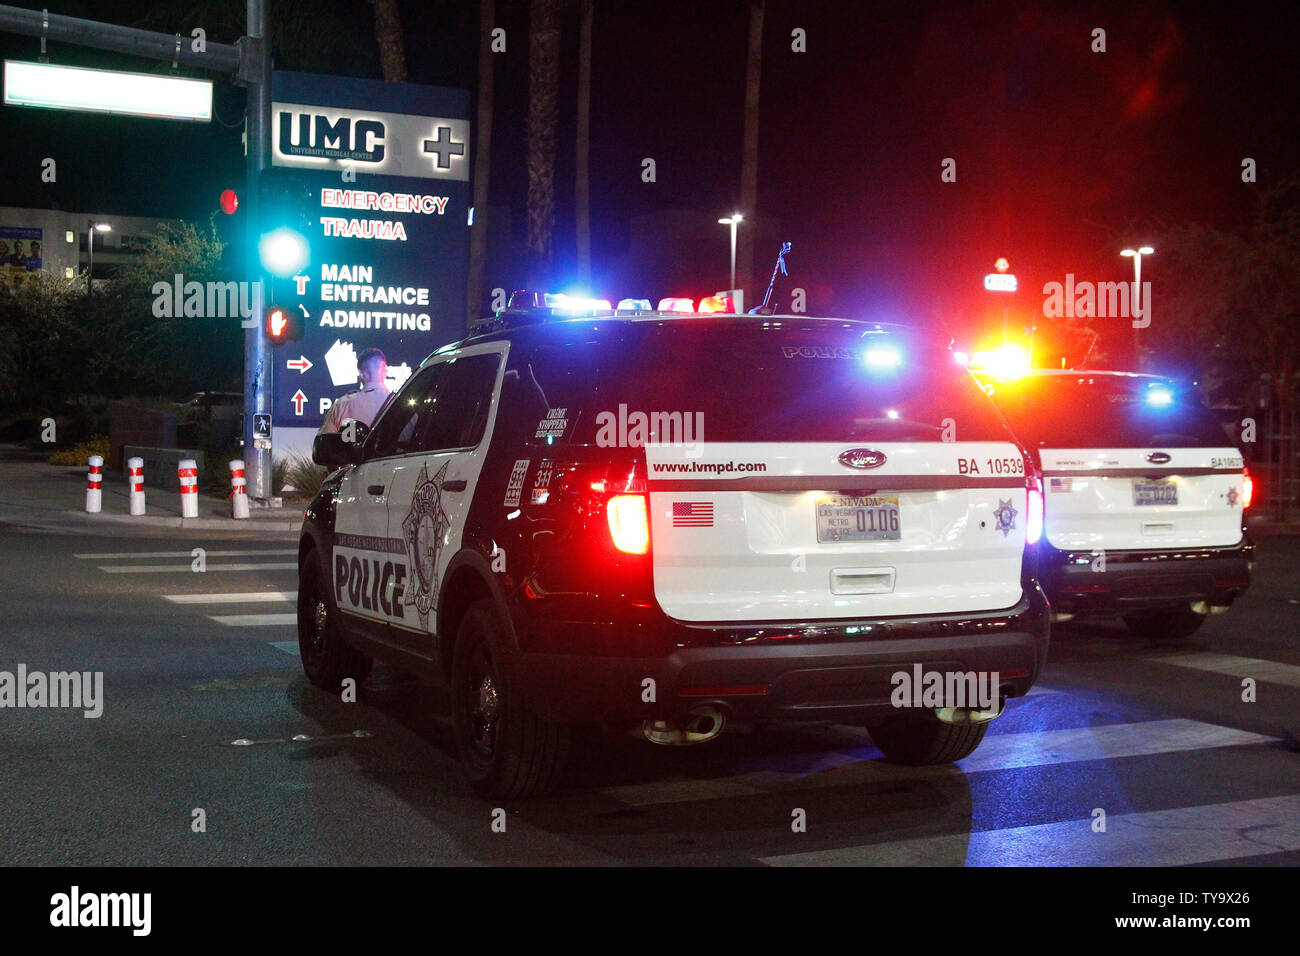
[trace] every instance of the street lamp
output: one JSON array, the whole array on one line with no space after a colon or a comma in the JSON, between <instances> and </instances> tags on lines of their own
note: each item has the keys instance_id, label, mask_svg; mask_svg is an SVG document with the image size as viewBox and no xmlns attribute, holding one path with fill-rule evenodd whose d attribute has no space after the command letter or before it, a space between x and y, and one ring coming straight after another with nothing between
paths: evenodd
<instances>
[{"instance_id":1,"label":"street lamp","mask_svg":"<svg viewBox=\"0 0 1300 956\"><path fill-rule=\"evenodd\" d=\"M90 295L93 290L93 237L95 232L108 232L112 230L111 224L90 220L88 223L88 257L87 294Z\"/></svg>"},{"instance_id":2,"label":"street lamp","mask_svg":"<svg viewBox=\"0 0 1300 956\"><path fill-rule=\"evenodd\" d=\"M737 227L744 217L738 212L733 213L731 217L718 219L718 224L730 225L730 291L735 292L736 286L736 276L735 271L736 263Z\"/></svg>"},{"instance_id":3,"label":"street lamp","mask_svg":"<svg viewBox=\"0 0 1300 956\"><path fill-rule=\"evenodd\" d=\"M1134 258L1134 277L1133 311L1135 316L1142 316L1141 301L1141 260L1144 255L1150 255L1155 252L1152 247L1143 245L1136 250L1129 248L1123 249L1120 254L1125 257ZM1142 371L1143 362L1138 331L1142 327L1134 323L1134 346L1137 371ZM1147 323L1149 325L1149 312Z\"/></svg>"}]
</instances>

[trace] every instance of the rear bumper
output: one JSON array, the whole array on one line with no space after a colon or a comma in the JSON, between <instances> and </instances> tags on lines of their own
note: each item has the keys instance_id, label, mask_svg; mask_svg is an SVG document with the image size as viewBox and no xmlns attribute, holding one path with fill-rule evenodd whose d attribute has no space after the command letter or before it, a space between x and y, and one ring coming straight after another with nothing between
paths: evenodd
<instances>
[{"instance_id":1,"label":"rear bumper","mask_svg":"<svg viewBox=\"0 0 1300 956\"><path fill-rule=\"evenodd\" d=\"M892 677L901 671L913 675L918 664L923 672L997 674L1002 695L1021 696L1034 684L1045 663L1049 638L1049 611L1043 592L1035 586L1029 598L1011 612L979 618L939 618L894 622L886 638L823 640L828 632L844 633L845 623L801 626L804 631L820 632L818 638L744 639L745 627L727 628L731 641L680 647L663 657L638 658L526 652L515 658L514 678L529 709L563 721L668 719L707 702L736 718L860 723L873 717L899 713L889 700L897 684Z\"/></svg>"},{"instance_id":2,"label":"rear bumper","mask_svg":"<svg viewBox=\"0 0 1300 956\"><path fill-rule=\"evenodd\" d=\"M1253 574L1254 544L1244 533L1241 544L1232 547L1187 549L1170 551L1061 551L1045 543L1039 557L1039 573L1054 612L1078 615L1124 613L1185 605L1201 601L1214 605L1228 605L1247 591Z\"/></svg>"}]
</instances>

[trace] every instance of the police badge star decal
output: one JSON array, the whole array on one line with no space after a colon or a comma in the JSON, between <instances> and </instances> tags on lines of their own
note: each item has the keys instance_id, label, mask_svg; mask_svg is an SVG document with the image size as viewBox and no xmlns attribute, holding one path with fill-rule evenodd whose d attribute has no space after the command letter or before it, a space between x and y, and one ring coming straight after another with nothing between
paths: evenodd
<instances>
[{"instance_id":1,"label":"police badge star decal","mask_svg":"<svg viewBox=\"0 0 1300 956\"><path fill-rule=\"evenodd\" d=\"M448 465L445 461L432 479L428 476L427 463L423 465L412 495L410 508L402 526L409 567L414 571L417 587L407 589L403 597L403 605L415 604L422 629L427 629L430 609L436 604L438 591L437 572L437 559L450 523L441 503L441 490Z\"/></svg>"},{"instance_id":2,"label":"police badge star decal","mask_svg":"<svg viewBox=\"0 0 1300 956\"><path fill-rule=\"evenodd\" d=\"M1002 531L1005 539L1015 527L1015 518L1019 511L1013 507L1011 500L999 500L999 506L993 513L997 520L996 529Z\"/></svg>"}]
</instances>

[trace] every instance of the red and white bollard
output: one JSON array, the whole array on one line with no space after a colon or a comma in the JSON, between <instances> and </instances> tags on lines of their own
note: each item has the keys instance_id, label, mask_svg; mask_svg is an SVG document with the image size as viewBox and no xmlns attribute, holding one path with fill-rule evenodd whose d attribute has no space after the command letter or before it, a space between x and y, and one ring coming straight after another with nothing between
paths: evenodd
<instances>
[{"instance_id":1,"label":"red and white bollard","mask_svg":"<svg viewBox=\"0 0 1300 956\"><path fill-rule=\"evenodd\" d=\"M249 519L249 508L246 490L245 465L244 460L231 460L229 466L231 471L232 491L231 489L232 519Z\"/></svg>"},{"instance_id":2,"label":"red and white bollard","mask_svg":"<svg viewBox=\"0 0 1300 956\"><path fill-rule=\"evenodd\" d=\"M198 516L197 483L197 465L194 459L183 459L178 464L178 473L180 485L182 511L181 518L193 518Z\"/></svg>"},{"instance_id":3,"label":"red and white bollard","mask_svg":"<svg viewBox=\"0 0 1300 956\"><path fill-rule=\"evenodd\" d=\"M144 515L146 511L146 504L143 483L143 460L139 457L132 457L127 460L129 492L128 498L130 515Z\"/></svg>"},{"instance_id":4,"label":"red and white bollard","mask_svg":"<svg viewBox=\"0 0 1300 956\"><path fill-rule=\"evenodd\" d=\"M85 509L87 513L100 513L102 506L102 474L103 456L93 455L88 458L89 470Z\"/></svg>"}]
</instances>

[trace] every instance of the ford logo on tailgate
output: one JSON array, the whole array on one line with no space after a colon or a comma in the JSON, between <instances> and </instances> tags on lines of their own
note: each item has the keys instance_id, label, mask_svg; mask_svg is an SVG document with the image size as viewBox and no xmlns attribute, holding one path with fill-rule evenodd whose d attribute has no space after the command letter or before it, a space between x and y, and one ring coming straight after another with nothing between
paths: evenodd
<instances>
[{"instance_id":1,"label":"ford logo on tailgate","mask_svg":"<svg viewBox=\"0 0 1300 956\"><path fill-rule=\"evenodd\" d=\"M1146 459L1149 463L1156 464L1165 464L1170 463L1171 457L1168 453L1160 452L1154 452L1147 455Z\"/></svg>"},{"instance_id":2,"label":"ford logo on tailgate","mask_svg":"<svg viewBox=\"0 0 1300 956\"><path fill-rule=\"evenodd\" d=\"M862 448L852 448L841 453L838 457L838 461L844 466L856 469L871 469L879 467L886 462L886 454L877 450Z\"/></svg>"}]
</instances>

